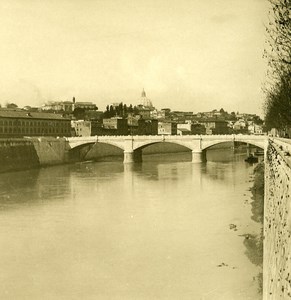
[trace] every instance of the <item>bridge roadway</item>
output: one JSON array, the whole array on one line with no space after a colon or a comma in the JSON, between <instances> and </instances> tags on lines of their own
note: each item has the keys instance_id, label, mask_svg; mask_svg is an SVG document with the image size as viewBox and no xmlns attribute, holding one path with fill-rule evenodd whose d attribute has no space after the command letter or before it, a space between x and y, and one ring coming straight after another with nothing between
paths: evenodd
<instances>
[{"instance_id":1,"label":"bridge roadway","mask_svg":"<svg viewBox=\"0 0 291 300\"><path fill-rule=\"evenodd\" d=\"M118 147L124 151L124 163L130 163L136 161L141 161L142 157L142 149L150 145L157 143L174 143L186 147L192 151L192 162L201 162L206 161L206 152L207 148L220 143L227 142L241 142L259 147L266 150L268 142L268 136L264 135L245 135L240 134L236 135L189 135L185 136L175 135L142 136L100 136L78 137L74 137L66 138L69 145L69 149L73 149L77 147L81 147L85 145L100 143L109 144Z\"/></svg>"}]
</instances>

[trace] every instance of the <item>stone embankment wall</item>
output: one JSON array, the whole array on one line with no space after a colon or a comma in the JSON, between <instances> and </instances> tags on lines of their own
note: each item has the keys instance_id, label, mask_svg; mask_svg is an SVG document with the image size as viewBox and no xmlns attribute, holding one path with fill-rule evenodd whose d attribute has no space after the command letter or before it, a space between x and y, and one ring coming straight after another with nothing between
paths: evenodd
<instances>
[{"instance_id":1,"label":"stone embankment wall","mask_svg":"<svg viewBox=\"0 0 291 300\"><path fill-rule=\"evenodd\" d=\"M264 233L264 268L263 279L264 283L263 290L263 299L291 299L291 198L291 155L291 145L286 141L275 140L274 142L270 141L266 154L265 165L265 182Z\"/></svg>"},{"instance_id":2,"label":"stone embankment wall","mask_svg":"<svg viewBox=\"0 0 291 300\"><path fill-rule=\"evenodd\" d=\"M67 141L63 138L48 138L42 137L40 138L30 138L31 142L32 142L39 159L40 164L41 166L61 164L68 162L68 147Z\"/></svg>"},{"instance_id":3,"label":"stone embankment wall","mask_svg":"<svg viewBox=\"0 0 291 300\"><path fill-rule=\"evenodd\" d=\"M3 172L28 169L35 168L42 166L60 164L68 162L67 153L67 143L65 139L45 138L21 138L17 139L13 138L14 139L0 139L0 172Z\"/></svg>"},{"instance_id":4,"label":"stone embankment wall","mask_svg":"<svg viewBox=\"0 0 291 300\"><path fill-rule=\"evenodd\" d=\"M32 142L24 139L0 139L0 172L5 172L13 170L20 170L38 167L40 164L38 156Z\"/></svg>"}]
</instances>

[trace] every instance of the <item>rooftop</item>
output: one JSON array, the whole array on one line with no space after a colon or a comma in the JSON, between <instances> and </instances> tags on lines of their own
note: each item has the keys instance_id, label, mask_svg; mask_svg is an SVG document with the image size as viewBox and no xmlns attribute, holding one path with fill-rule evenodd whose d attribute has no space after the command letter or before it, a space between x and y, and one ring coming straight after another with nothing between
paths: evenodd
<instances>
[{"instance_id":1,"label":"rooftop","mask_svg":"<svg viewBox=\"0 0 291 300\"><path fill-rule=\"evenodd\" d=\"M64 120L71 120L62 116L62 114L49 113L37 112L30 112L18 110L10 110L0 109L0 117L3 118L8 118L35 119L45 119Z\"/></svg>"}]
</instances>

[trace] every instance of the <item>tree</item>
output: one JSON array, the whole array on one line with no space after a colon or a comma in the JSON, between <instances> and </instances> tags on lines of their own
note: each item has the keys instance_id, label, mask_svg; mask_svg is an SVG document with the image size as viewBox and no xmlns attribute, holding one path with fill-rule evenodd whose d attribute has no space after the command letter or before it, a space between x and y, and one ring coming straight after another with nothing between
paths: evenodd
<instances>
[{"instance_id":1,"label":"tree","mask_svg":"<svg viewBox=\"0 0 291 300\"><path fill-rule=\"evenodd\" d=\"M85 117L85 109L80 107L76 107L73 112L74 117L78 120L84 119Z\"/></svg>"},{"instance_id":2,"label":"tree","mask_svg":"<svg viewBox=\"0 0 291 300\"><path fill-rule=\"evenodd\" d=\"M268 91L265 103L265 122L267 130L274 128L285 131L289 127L291 126L291 86L290 77L286 77L282 76L280 81L276 82L270 90Z\"/></svg>"},{"instance_id":3,"label":"tree","mask_svg":"<svg viewBox=\"0 0 291 300\"><path fill-rule=\"evenodd\" d=\"M139 110L138 110L137 106L134 106L133 108L133 112L135 115L139 114Z\"/></svg>"},{"instance_id":4,"label":"tree","mask_svg":"<svg viewBox=\"0 0 291 300\"><path fill-rule=\"evenodd\" d=\"M109 117L113 117L115 114L115 113L114 109L112 105L110 105L109 112Z\"/></svg>"},{"instance_id":5,"label":"tree","mask_svg":"<svg viewBox=\"0 0 291 300\"><path fill-rule=\"evenodd\" d=\"M128 108L126 104L124 104L123 107L123 116L126 117L127 117L128 113Z\"/></svg>"},{"instance_id":6,"label":"tree","mask_svg":"<svg viewBox=\"0 0 291 300\"><path fill-rule=\"evenodd\" d=\"M6 108L18 108L18 106L16 104L12 103L7 103L6 106Z\"/></svg>"},{"instance_id":7,"label":"tree","mask_svg":"<svg viewBox=\"0 0 291 300\"><path fill-rule=\"evenodd\" d=\"M118 103L120 104L116 107L117 115L121 117L123 116L123 103L121 102L122 103Z\"/></svg>"},{"instance_id":8,"label":"tree","mask_svg":"<svg viewBox=\"0 0 291 300\"><path fill-rule=\"evenodd\" d=\"M290 82L291 74L291 23L289 13L291 5L291 0L269 0L271 6L268 26L266 30L268 34L268 38L267 42L268 48L264 50L264 55L267 59L269 68L268 73L268 80L265 87L266 98L264 107L265 109L265 121L267 129L276 128L279 130L285 130L291 126L291 86Z\"/></svg>"}]
</instances>

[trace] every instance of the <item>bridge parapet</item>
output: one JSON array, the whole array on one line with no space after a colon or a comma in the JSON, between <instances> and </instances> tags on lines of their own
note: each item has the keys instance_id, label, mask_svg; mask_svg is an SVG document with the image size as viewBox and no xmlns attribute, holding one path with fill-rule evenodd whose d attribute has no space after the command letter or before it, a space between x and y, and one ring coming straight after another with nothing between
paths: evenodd
<instances>
[{"instance_id":1,"label":"bridge parapet","mask_svg":"<svg viewBox=\"0 0 291 300\"><path fill-rule=\"evenodd\" d=\"M274 143L280 147L281 147L281 151L282 150L289 153L291 156L291 139L283 138L270 138Z\"/></svg>"}]
</instances>

